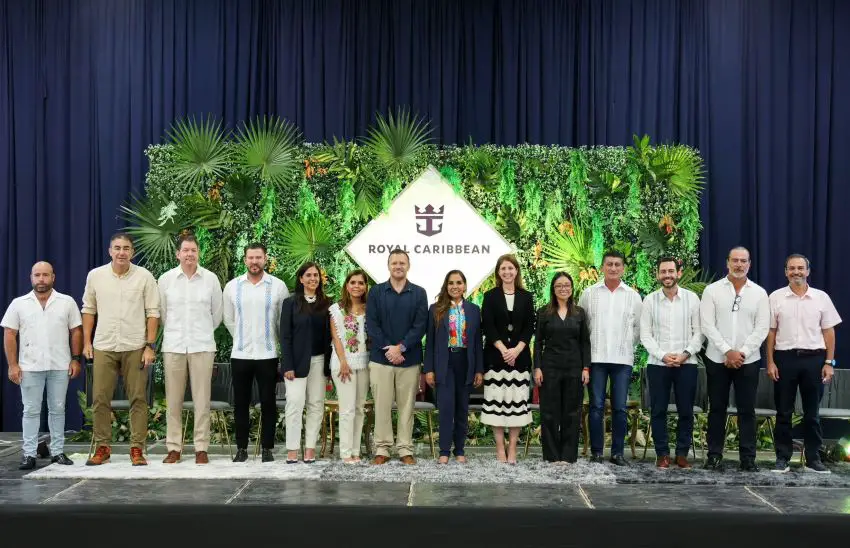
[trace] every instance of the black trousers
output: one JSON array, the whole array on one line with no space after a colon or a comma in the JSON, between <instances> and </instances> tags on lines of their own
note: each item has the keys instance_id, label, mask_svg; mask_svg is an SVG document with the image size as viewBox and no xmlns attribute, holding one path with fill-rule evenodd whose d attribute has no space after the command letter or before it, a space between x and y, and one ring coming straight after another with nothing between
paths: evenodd
<instances>
[{"instance_id":1,"label":"black trousers","mask_svg":"<svg viewBox=\"0 0 850 548\"><path fill-rule=\"evenodd\" d=\"M437 406L439 414L439 436L440 456L450 456L453 442L455 456L463 456L468 430L468 415L470 386L467 382L467 372L468 366L467 351L464 349L458 352L449 352L449 360L446 379L437 379Z\"/></svg>"},{"instance_id":2,"label":"black trousers","mask_svg":"<svg viewBox=\"0 0 850 548\"><path fill-rule=\"evenodd\" d=\"M759 378L760 360L744 365L739 369L726 368L723 364L706 359L706 369L709 399L709 411L707 437L708 455L721 457L724 449L727 414L730 397L730 388L734 383L735 393L735 404L737 411L739 430L739 454L741 459L756 459L756 433L755 404Z\"/></svg>"},{"instance_id":3,"label":"black trousers","mask_svg":"<svg viewBox=\"0 0 850 548\"><path fill-rule=\"evenodd\" d=\"M278 359L254 360L234 359L231 362L234 400L234 411L237 449L247 449L249 442L250 416L250 410L254 380L257 382L261 407L262 423L261 431L262 445L263 449L272 449L274 446L277 417L276 399L276 390Z\"/></svg>"},{"instance_id":4,"label":"black trousers","mask_svg":"<svg viewBox=\"0 0 850 548\"><path fill-rule=\"evenodd\" d=\"M775 384L774 397L777 412L774 437L777 459L791 460L793 451L792 444L792 420L798 387L802 403L804 416L804 443L807 462L820 461L819 453L822 443L822 431L819 416L819 407L824 387L821 374L825 359L825 351L775 351L774 357L779 373L779 379Z\"/></svg>"},{"instance_id":5,"label":"black trousers","mask_svg":"<svg viewBox=\"0 0 850 548\"><path fill-rule=\"evenodd\" d=\"M581 370L543 367L543 383L539 388L541 420L541 437L544 460L551 462L564 461L573 463L577 461L579 440L580 416L584 387L581 381Z\"/></svg>"}]
</instances>

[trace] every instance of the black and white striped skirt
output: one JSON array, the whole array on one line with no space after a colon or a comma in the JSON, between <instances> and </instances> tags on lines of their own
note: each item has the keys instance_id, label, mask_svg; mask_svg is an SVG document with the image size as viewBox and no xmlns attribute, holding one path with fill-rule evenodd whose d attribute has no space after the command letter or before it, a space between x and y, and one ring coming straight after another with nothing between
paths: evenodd
<instances>
[{"instance_id":1,"label":"black and white striped skirt","mask_svg":"<svg viewBox=\"0 0 850 548\"><path fill-rule=\"evenodd\" d=\"M532 422L532 415L529 408L531 375L528 371L501 364L492 366L484 374L484 399L481 422L490 426L517 427L526 426Z\"/></svg>"}]
</instances>

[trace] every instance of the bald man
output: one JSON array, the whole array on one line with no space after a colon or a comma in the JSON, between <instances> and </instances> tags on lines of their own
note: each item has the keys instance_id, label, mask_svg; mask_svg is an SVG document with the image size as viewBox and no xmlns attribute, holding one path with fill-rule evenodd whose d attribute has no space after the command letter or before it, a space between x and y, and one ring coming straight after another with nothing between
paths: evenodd
<instances>
[{"instance_id":1,"label":"bald man","mask_svg":"<svg viewBox=\"0 0 850 548\"><path fill-rule=\"evenodd\" d=\"M48 422L51 439L50 446L51 462L71 466L73 462L64 454L65 403L70 378L76 378L80 373L83 342L80 313L73 298L53 290L55 279L53 268L48 262L38 262L31 268L31 292L12 301L0 323L4 329L5 354L9 365L8 378L20 387L24 409L22 418L23 456L19 469L32 471L36 466L36 457L43 393L47 388Z\"/></svg>"}]
</instances>

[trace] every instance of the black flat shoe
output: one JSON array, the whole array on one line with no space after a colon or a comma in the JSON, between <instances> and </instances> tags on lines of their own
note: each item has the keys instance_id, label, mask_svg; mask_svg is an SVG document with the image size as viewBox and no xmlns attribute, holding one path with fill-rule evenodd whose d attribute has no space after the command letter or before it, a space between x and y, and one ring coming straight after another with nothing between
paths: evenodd
<instances>
[{"instance_id":1,"label":"black flat shoe","mask_svg":"<svg viewBox=\"0 0 850 548\"><path fill-rule=\"evenodd\" d=\"M64 453L58 455L51 458L51 462L55 464L66 465L74 465L73 461L68 458Z\"/></svg>"},{"instance_id":2,"label":"black flat shoe","mask_svg":"<svg viewBox=\"0 0 850 548\"><path fill-rule=\"evenodd\" d=\"M293 460L287 459L286 462L286 464L297 464L298 462L298 460L297 459Z\"/></svg>"},{"instance_id":3,"label":"black flat shoe","mask_svg":"<svg viewBox=\"0 0 850 548\"><path fill-rule=\"evenodd\" d=\"M18 470L32 470L36 468L36 464L37 462L35 457L28 457L24 456L21 461Z\"/></svg>"},{"instance_id":4,"label":"black flat shoe","mask_svg":"<svg viewBox=\"0 0 850 548\"><path fill-rule=\"evenodd\" d=\"M612 456L609 461L611 463L617 466L627 467L630 464L626 460L623 455L615 455L617 456Z\"/></svg>"},{"instance_id":5,"label":"black flat shoe","mask_svg":"<svg viewBox=\"0 0 850 548\"><path fill-rule=\"evenodd\" d=\"M234 457L232 462L245 462L248 460L248 456L247 449L237 449L237 451L235 457Z\"/></svg>"},{"instance_id":6,"label":"black flat shoe","mask_svg":"<svg viewBox=\"0 0 850 548\"><path fill-rule=\"evenodd\" d=\"M721 457L714 455L710 455L707 459L703 467L706 470L714 471L719 472L723 472L725 467Z\"/></svg>"},{"instance_id":7,"label":"black flat shoe","mask_svg":"<svg viewBox=\"0 0 850 548\"><path fill-rule=\"evenodd\" d=\"M272 462L275 460L271 449L263 449L262 452L262 456L261 461L265 463L266 462Z\"/></svg>"}]
</instances>

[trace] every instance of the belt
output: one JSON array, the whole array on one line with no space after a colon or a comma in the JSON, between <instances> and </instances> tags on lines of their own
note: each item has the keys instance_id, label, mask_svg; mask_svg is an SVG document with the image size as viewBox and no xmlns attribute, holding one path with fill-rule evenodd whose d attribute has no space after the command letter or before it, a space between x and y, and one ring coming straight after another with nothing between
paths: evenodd
<instances>
[{"instance_id":1,"label":"belt","mask_svg":"<svg viewBox=\"0 0 850 548\"><path fill-rule=\"evenodd\" d=\"M782 350L784 351L777 350L777 352L783 352L794 353L798 356L810 356L819 355L825 353L825 349L791 349L787 350Z\"/></svg>"},{"instance_id":2,"label":"belt","mask_svg":"<svg viewBox=\"0 0 850 548\"><path fill-rule=\"evenodd\" d=\"M449 347L449 351L453 353L465 352L468 349L464 347Z\"/></svg>"}]
</instances>

